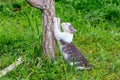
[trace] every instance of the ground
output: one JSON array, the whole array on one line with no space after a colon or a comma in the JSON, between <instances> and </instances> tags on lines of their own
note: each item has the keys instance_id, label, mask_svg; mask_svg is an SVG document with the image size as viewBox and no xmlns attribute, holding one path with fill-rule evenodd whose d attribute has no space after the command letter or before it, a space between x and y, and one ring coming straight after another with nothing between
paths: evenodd
<instances>
[{"instance_id":1,"label":"ground","mask_svg":"<svg viewBox=\"0 0 120 80\"><path fill-rule=\"evenodd\" d=\"M57 49L57 59L54 63L45 60L47 59L42 56L41 42L42 36L42 27L41 14L40 10L33 8L27 4L27 2L23 0L14 0L5 1L7 0L2 0L0 3L0 70L4 69L6 67L16 60L19 56L23 56L23 61L22 65L18 66L15 70L10 72L5 76L1 78L0 79L1 80L20 80L24 79L29 80L63 80L120 80L120 25L120 1L118 0L92 0L94 1L88 0L55 0L55 4L56 14L57 17L60 17L62 22L69 22L77 29L77 33L75 33L73 42L77 47L80 51L94 67L91 71L81 71L75 70L75 67L70 67L64 60L58 48Z\"/></svg>"}]
</instances>

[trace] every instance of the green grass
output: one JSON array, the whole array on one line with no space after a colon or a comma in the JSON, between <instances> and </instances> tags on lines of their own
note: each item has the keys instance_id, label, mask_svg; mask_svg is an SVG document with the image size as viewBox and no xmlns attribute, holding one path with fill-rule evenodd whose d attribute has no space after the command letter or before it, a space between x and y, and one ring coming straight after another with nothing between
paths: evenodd
<instances>
[{"instance_id":1,"label":"green grass","mask_svg":"<svg viewBox=\"0 0 120 80\"><path fill-rule=\"evenodd\" d=\"M57 59L54 63L47 61L42 55L41 57L42 52L41 50L42 28L41 15L40 11L30 6L23 0L17 0L11 1L13 0L5 1L7 0L2 0L0 3L0 70L4 69L5 67L9 65L13 62L20 56L24 56L23 60L23 64L17 67L14 71L10 72L5 76L1 78L0 79L1 80L20 80L24 79L33 80L120 80L120 25L120 1L118 0L92 0L94 1L88 0L54 0L56 1L55 5L57 18L58 17L60 17L62 22L64 22L63 21L72 23L75 28L77 29L77 33L74 35L74 39L73 41L74 43L82 53L95 68L91 71L90 72L86 71L76 71L74 67L70 67L64 60L60 53L58 47L57 50ZM18 11L14 12L14 9L20 6L22 11Z\"/></svg>"}]
</instances>

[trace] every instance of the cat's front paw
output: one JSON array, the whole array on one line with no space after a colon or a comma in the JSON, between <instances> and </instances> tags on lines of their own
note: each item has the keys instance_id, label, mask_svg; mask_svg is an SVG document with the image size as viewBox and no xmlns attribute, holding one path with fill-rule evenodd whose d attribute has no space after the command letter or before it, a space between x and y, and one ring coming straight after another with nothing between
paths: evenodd
<instances>
[{"instance_id":1,"label":"cat's front paw","mask_svg":"<svg viewBox=\"0 0 120 80\"><path fill-rule=\"evenodd\" d=\"M55 22L57 22L57 18L55 16L53 20Z\"/></svg>"},{"instance_id":2,"label":"cat's front paw","mask_svg":"<svg viewBox=\"0 0 120 80\"><path fill-rule=\"evenodd\" d=\"M59 25L60 23L60 18L58 16L57 21Z\"/></svg>"}]
</instances>

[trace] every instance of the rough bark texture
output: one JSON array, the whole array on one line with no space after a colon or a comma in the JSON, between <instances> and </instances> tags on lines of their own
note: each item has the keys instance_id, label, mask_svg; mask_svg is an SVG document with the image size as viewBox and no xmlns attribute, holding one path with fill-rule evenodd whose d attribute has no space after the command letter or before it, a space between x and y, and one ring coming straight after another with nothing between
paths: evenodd
<instances>
[{"instance_id":1,"label":"rough bark texture","mask_svg":"<svg viewBox=\"0 0 120 80\"><path fill-rule=\"evenodd\" d=\"M54 2L53 0L27 0L30 5L41 10L42 12L43 26L43 41L42 45L43 47L43 51L46 56L52 56L52 59L55 59L55 40L53 31L53 27L54 23L53 24L53 19L55 15Z\"/></svg>"}]
</instances>

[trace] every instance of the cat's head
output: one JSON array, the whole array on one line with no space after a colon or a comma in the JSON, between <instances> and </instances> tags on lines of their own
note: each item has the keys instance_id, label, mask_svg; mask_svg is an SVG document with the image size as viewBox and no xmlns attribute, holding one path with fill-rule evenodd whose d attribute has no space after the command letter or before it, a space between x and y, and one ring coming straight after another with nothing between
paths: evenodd
<instances>
[{"instance_id":1,"label":"cat's head","mask_svg":"<svg viewBox=\"0 0 120 80\"><path fill-rule=\"evenodd\" d=\"M75 33L76 31L76 29L69 23L65 22L64 21L61 25L64 32L66 32Z\"/></svg>"}]
</instances>

